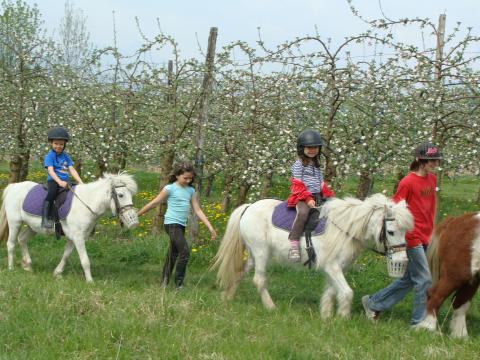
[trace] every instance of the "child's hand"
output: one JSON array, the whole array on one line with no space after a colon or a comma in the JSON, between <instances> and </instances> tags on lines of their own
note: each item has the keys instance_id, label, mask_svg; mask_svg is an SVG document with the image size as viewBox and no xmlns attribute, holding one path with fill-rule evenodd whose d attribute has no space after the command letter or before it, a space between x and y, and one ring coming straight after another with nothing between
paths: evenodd
<instances>
[{"instance_id":1,"label":"child's hand","mask_svg":"<svg viewBox=\"0 0 480 360\"><path fill-rule=\"evenodd\" d=\"M57 184L61 187L64 188L66 188L68 184L66 181L60 180L61 181Z\"/></svg>"},{"instance_id":2,"label":"child's hand","mask_svg":"<svg viewBox=\"0 0 480 360\"><path fill-rule=\"evenodd\" d=\"M311 208L315 207L315 200L311 199L313 200L308 201L307 205Z\"/></svg>"},{"instance_id":3,"label":"child's hand","mask_svg":"<svg viewBox=\"0 0 480 360\"><path fill-rule=\"evenodd\" d=\"M211 238L212 240L216 239L217 235L216 231L214 231L216 230L212 228L210 229L209 230L211 234Z\"/></svg>"}]
</instances>

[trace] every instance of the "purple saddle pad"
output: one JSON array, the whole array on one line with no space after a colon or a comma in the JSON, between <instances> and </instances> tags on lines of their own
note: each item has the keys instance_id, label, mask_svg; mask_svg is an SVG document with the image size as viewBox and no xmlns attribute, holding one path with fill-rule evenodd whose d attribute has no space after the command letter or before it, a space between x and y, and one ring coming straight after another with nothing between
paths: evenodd
<instances>
[{"instance_id":1,"label":"purple saddle pad","mask_svg":"<svg viewBox=\"0 0 480 360\"><path fill-rule=\"evenodd\" d=\"M274 226L287 231L291 231L296 214L296 209L294 208L287 207L287 202L285 201L276 206L272 215L272 223ZM315 229L312 233L312 235L317 235L321 234L325 231L326 217L321 217Z\"/></svg>"},{"instance_id":2,"label":"purple saddle pad","mask_svg":"<svg viewBox=\"0 0 480 360\"><path fill-rule=\"evenodd\" d=\"M38 216L42 216L42 211L43 203L47 195L47 191L43 185L40 184L33 187L28 193L23 202L22 208L26 212L32 215ZM58 216L60 220L64 220L67 216L70 210L73 197L73 191L58 193L56 201L57 203L61 203L64 197L64 202L60 206L58 210Z\"/></svg>"}]
</instances>

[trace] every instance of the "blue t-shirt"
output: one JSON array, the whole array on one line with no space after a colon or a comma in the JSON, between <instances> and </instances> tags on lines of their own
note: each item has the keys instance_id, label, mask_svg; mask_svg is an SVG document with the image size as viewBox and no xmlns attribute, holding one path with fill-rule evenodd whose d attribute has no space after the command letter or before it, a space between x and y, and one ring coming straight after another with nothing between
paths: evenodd
<instances>
[{"instance_id":1,"label":"blue t-shirt","mask_svg":"<svg viewBox=\"0 0 480 360\"><path fill-rule=\"evenodd\" d=\"M68 168L73 165L73 163L68 154L64 152L58 154L52 149L46 154L44 161L44 167L47 168L50 166L52 166L56 175L62 180L64 181L68 180L69 176L69 172ZM47 179L48 180L53 180L49 173Z\"/></svg>"},{"instance_id":2,"label":"blue t-shirt","mask_svg":"<svg viewBox=\"0 0 480 360\"><path fill-rule=\"evenodd\" d=\"M165 188L168 194L167 203L167 210L165 216L164 224L179 224L185 226L187 222L191 199L195 192L194 188L190 186L183 187L176 184L177 183L172 183L165 186Z\"/></svg>"}]
</instances>

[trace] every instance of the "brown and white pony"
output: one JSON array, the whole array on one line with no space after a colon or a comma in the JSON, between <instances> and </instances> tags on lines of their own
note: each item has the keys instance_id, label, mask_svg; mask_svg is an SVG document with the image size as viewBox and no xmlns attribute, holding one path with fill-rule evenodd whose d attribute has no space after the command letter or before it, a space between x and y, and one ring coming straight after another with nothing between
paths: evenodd
<instances>
[{"instance_id":1,"label":"brown and white pony","mask_svg":"<svg viewBox=\"0 0 480 360\"><path fill-rule=\"evenodd\" d=\"M437 316L439 309L446 298L455 291L452 301L453 314L450 324L451 337L468 337L466 322L466 314L471 304L471 300L478 288L480 281L480 213L469 213L456 217L450 217L446 219L437 226L431 239L427 254L429 264L432 276L433 286L428 290L427 311L427 317L417 326L434 331L437 327Z\"/></svg>"}]
</instances>

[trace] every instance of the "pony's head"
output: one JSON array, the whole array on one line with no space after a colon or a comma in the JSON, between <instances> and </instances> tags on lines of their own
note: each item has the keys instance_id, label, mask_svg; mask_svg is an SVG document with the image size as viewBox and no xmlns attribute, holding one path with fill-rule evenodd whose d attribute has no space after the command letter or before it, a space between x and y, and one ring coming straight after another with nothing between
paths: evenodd
<instances>
[{"instance_id":1,"label":"pony's head","mask_svg":"<svg viewBox=\"0 0 480 360\"><path fill-rule=\"evenodd\" d=\"M137 191L137 185L132 175L123 172L116 174L105 173L103 177L106 181L110 183L109 191L110 207L113 215L118 216L121 222L129 228L135 227L138 223L138 218L137 213L133 206L133 196Z\"/></svg>"},{"instance_id":2,"label":"pony's head","mask_svg":"<svg viewBox=\"0 0 480 360\"><path fill-rule=\"evenodd\" d=\"M368 236L375 239L376 249L382 252L395 247L405 246L405 233L413 228L413 218L404 200L396 203L382 194L375 194L365 200L365 202L372 206L374 210L368 229L369 233Z\"/></svg>"}]
</instances>

